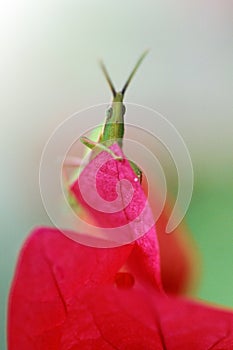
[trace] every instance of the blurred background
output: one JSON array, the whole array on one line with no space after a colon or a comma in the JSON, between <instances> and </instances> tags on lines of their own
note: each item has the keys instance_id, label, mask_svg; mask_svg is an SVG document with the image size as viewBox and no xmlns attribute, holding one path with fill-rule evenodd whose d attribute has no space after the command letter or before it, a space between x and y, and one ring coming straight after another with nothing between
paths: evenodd
<instances>
[{"instance_id":1,"label":"blurred background","mask_svg":"<svg viewBox=\"0 0 233 350\"><path fill-rule=\"evenodd\" d=\"M233 308L233 282L232 278L233 264L233 146L232 90L233 66L233 3L227 0L177 1L156 0L118 1L44 0L40 1L18 0L4 0L0 2L1 74L0 84L1 94L1 229L0 240L1 302L0 339L5 339L6 300L18 253L25 238L35 225L51 225L41 201L38 180L39 161L45 143L58 124L78 110L97 104L109 101L111 96L97 63L99 57L103 57L117 87L121 87L139 55L146 48L151 48L150 53L131 85L126 97L127 102L137 103L156 109L172 122L185 140L193 161L195 180L193 198L185 220L199 249L202 259L202 278L196 294L199 298Z\"/></svg>"}]
</instances>

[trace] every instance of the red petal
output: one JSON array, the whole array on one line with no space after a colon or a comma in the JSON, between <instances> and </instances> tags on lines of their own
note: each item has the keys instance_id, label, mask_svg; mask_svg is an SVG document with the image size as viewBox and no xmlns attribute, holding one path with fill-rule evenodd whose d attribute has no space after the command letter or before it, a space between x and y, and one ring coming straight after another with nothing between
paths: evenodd
<instances>
[{"instance_id":1,"label":"red petal","mask_svg":"<svg viewBox=\"0 0 233 350\"><path fill-rule=\"evenodd\" d=\"M94 320L104 339L113 345L113 349L156 349L179 350L233 350L233 313L191 302L175 298L168 298L152 292L150 290L144 291L135 289L130 291L112 290L108 288L101 288L96 290L94 295L91 293L84 296L85 301L92 313Z\"/></svg>"},{"instance_id":2,"label":"red petal","mask_svg":"<svg viewBox=\"0 0 233 350\"><path fill-rule=\"evenodd\" d=\"M22 252L11 291L9 306L9 350L38 350L51 349L56 350L97 349L157 349L182 350L233 349L233 314L197 304L173 298L169 298L157 293L150 285L150 279L147 286L136 276L134 284L129 284L127 289L118 288L114 281L115 274L119 274L119 269L126 260L133 247L128 246L112 249L99 249L86 247L72 241L55 230L49 229L39 229L28 240Z\"/></svg>"},{"instance_id":3,"label":"red petal","mask_svg":"<svg viewBox=\"0 0 233 350\"><path fill-rule=\"evenodd\" d=\"M69 239L57 230L43 228L35 231L29 238L25 244L21 253L11 291L9 307L9 341L10 349L21 349L25 350L30 349L37 348L37 336L42 345L44 336L47 344L56 344L60 340L61 330L66 319L68 310L69 300L78 294L84 287L89 286L103 285L112 282L115 274L125 262L132 249L130 245L118 248L99 249L83 246ZM45 348L49 349L51 347L47 346Z\"/></svg>"},{"instance_id":4,"label":"red petal","mask_svg":"<svg viewBox=\"0 0 233 350\"><path fill-rule=\"evenodd\" d=\"M165 337L166 348L170 350L186 349L193 350L233 350L233 312L227 312L227 311L204 305L175 298L160 298L160 302L156 302L156 306L160 319L161 330Z\"/></svg>"},{"instance_id":5,"label":"red petal","mask_svg":"<svg viewBox=\"0 0 233 350\"><path fill-rule=\"evenodd\" d=\"M165 230L168 220L170 211L166 205L161 215L156 223L157 235L159 244L161 264L161 272L162 282L164 289L167 293L177 294L181 294L189 292L196 288L197 283L200 272L199 270L200 266L200 258L197 252L197 248L192 240L187 227L184 223L180 224L171 234L166 234ZM152 209L153 209L153 202Z\"/></svg>"}]
</instances>

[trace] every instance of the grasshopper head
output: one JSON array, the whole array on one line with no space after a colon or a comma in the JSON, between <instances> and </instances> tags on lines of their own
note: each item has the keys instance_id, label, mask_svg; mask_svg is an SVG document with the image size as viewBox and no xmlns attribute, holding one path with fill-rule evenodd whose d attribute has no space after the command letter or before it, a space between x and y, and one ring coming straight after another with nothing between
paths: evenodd
<instances>
[{"instance_id":1,"label":"grasshopper head","mask_svg":"<svg viewBox=\"0 0 233 350\"><path fill-rule=\"evenodd\" d=\"M121 91L120 92L116 92L116 93L113 97L113 102L121 102L122 104L124 97L124 96Z\"/></svg>"}]
</instances>

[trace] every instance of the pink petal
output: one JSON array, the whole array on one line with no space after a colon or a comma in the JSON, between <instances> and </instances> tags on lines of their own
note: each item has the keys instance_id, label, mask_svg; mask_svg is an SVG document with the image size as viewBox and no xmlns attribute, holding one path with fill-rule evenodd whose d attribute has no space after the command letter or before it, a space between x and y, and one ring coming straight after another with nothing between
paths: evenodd
<instances>
[{"instance_id":1,"label":"pink petal","mask_svg":"<svg viewBox=\"0 0 233 350\"><path fill-rule=\"evenodd\" d=\"M71 190L79 202L95 220L98 225L103 228L118 228L115 232L115 236L110 236L109 239L117 241L123 244L136 240L135 255L142 263L143 267L143 272L151 276L157 288L161 289L160 265L159 250L154 223L154 219L146 197L139 182L135 180L136 176L118 145L114 144L111 148L114 153L124 159L121 161L113 159L111 155L106 152L102 152L85 167L77 181L72 185ZM131 263L137 265L138 272L141 268L135 259L131 259ZM116 190L120 180L128 181L120 184L118 194Z\"/></svg>"}]
</instances>

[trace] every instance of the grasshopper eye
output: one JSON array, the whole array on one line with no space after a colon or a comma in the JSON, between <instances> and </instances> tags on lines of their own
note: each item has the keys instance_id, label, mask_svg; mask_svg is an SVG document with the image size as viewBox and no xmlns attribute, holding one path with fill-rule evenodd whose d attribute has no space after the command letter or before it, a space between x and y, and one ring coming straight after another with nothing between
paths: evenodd
<instances>
[{"instance_id":1,"label":"grasshopper eye","mask_svg":"<svg viewBox=\"0 0 233 350\"><path fill-rule=\"evenodd\" d=\"M123 117L126 111L126 108L124 104L122 104L122 113Z\"/></svg>"},{"instance_id":2,"label":"grasshopper eye","mask_svg":"<svg viewBox=\"0 0 233 350\"><path fill-rule=\"evenodd\" d=\"M113 110L112 107L109 107L106 111L106 115L108 121L112 116L112 114Z\"/></svg>"}]
</instances>

